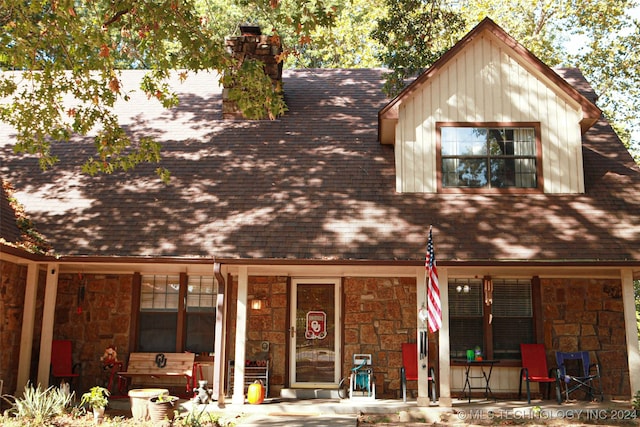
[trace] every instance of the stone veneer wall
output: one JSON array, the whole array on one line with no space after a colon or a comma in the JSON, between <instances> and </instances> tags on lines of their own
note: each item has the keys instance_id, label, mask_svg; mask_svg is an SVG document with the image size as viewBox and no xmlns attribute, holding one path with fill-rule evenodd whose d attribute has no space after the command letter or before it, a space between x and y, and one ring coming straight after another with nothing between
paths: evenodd
<instances>
[{"instance_id":1,"label":"stone veneer wall","mask_svg":"<svg viewBox=\"0 0 640 427\"><path fill-rule=\"evenodd\" d=\"M415 342L417 317L416 302L416 283L414 278L345 278L343 284L343 298L344 314L342 375L347 376L352 366L352 354L357 353L372 353L378 397L400 398L400 379L399 374L402 363L401 343ZM249 310L248 316L246 360L264 359L260 346L263 340L270 343L269 357L271 365L270 396L278 396L281 389L287 386L286 364L288 311L287 277L253 277L249 277L248 300L264 297L262 310ZM229 298L229 316L227 342L227 360L233 359L235 348L235 320L237 293L237 283L233 282ZM430 354L435 361L435 336L430 336ZM417 389L415 382L410 382L409 389Z\"/></svg>"},{"instance_id":2,"label":"stone veneer wall","mask_svg":"<svg viewBox=\"0 0 640 427\"><path fill-rule=\"evenodd\" d=\"M262 307L259 311L249 308L247 322L246 351L245 356L246 360L263 360L268 359L270 363L270 384L269 397L276 397L280 395L280 390L284 387L287 367L286 363L287 339L288 305L287 277L276 276L272 277L250 276L248 286L248 301L257 298L262 300ZM237 295L237 277L233 277L233 282L229 283L231 291L228 297L227 348L226 354L227 362L235 358L235 342ZM269 341L269 350L266 354L261 347L263 341Z\"/></svg>"},{"instance_id":3,"label":"stone veneer wall","mask_svg":"<svg viewBox=\"0 0 640 427\"><path fill-rule=\"evenodd\" d=\"M548 352L548 359L550 366L556 366L555 351L590 351L591 362L600 362L603 390L606 398L620 399L628 399L631 394L628 368L621 283L619 280L583 279L542 279L542 301L544 309L544 342Z\"/></svg>"},{"instance_id":4,"label":"stone veneer wall","mask_svg":"<svg viewBox=\"0 0 640 427\"><path fill-rule=\"evenodd\" d=\"M14 394L17 388L17 372L20 355L20 345L22 329L24 300L26 283L27 268L13 263L0 261L1 280L0 289L0 314L2 321L0 325L0 336L3 347L0 353L0 378L4 381L2 394ZM38 277L35 313L35 319L32 346L32 359L30 365L29 381L34 384L37 379L37 372L42 324L43 305L46 276L45 271L40 271ZM0 401L0 407L6 402Z\"/></svg>"},{"instance_id":5,"label":"stone veneer wall","mask_svg":"<svg viewBox=\"0 0 640 427\"><path fill-rule=\"evenodd\" d=\"M100 359L107 347L116 346L119 360L127 361L129 350L130 319L132 295L132 275L96 275L62 274L59 278L54 330L54 339L70 339L73 343L73 363L81 362L82 374L78 388L80 393L95 385L105 385L108 378L103 371ZM82 288L84 284L84 299L82 299Z\"/></svg>"},{"instance_id":6,"label":"stone veneer wall","mask_svg":"<svg viewBox=\"0 0 640 427\"><path fill-rule=\"evenodd\" d=\"M0 378L4 381L2 394L13 394L16 389L16 374L18 367L24 303L24 294L26 282L27 268L10 262L0 261L0 340L2 347L0 354Z\"/></svg>"},{"instance_id":7,"label":"stone veneer wall","mask_svg":"<svg viewBox=\"0 0 640 427\"><path fill-rule=\"evenodd\" d=\"M345 278L343 286L344 298L344 342L343 375L347 374L352 366L352 354L357 353L372 354L372 361L376 378L376 396L384 398L400 398L400 369L402 365L402 357L401 344L407 342L416 342L417 307L416 302L416 278ZM431 359L435 359L435 352L431 351L433 345L430 343L430 366L434 366ZM416 388L415 383L409 382L408 389ZM430 341L434 340L435 336L430 336Z\"/></svg>"}]
</instances>

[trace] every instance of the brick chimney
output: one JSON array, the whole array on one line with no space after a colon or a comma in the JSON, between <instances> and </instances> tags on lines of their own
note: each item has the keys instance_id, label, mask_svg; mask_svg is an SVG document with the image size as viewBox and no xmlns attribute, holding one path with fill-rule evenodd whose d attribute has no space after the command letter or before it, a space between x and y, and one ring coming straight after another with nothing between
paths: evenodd
<instances>
[{"instance_id":1,"label":"brick chimney","mask_svg":"<svg viewBox=\"0 0 640 427\"><path fill-rule=\"evenodd\" d=\"M282 62L278 62L277 57L282 51L282 46L279 38L261 34L260 28L255 26L247 27L240 25L242 35L233 37L226 38L225 42L227 51L241 63L247 59L260 60L264 65L264 71L270 78L274 87L281 87L282 75ZM229 99L229 87L225 86L223 89L222 99L223 99L222 111L224 119L240 119L244 118L242 113L234 101Z\"/></svg>"}]
</instances>

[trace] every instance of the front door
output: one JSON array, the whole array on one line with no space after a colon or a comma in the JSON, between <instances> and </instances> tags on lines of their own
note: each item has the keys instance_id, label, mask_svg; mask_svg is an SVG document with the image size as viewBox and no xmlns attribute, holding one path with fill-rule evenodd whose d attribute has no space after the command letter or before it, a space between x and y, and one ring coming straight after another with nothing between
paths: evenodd
<instances>
[{"instance_id":1,"label":"front door","mask_svg":"<svg viewBox=\"0 0 640 427\"><path fill-rule=\"evenodd\" d=\"M340 372L340 306L340 279L293 279L292 284L291 324L290 337L291 343L290 368L290 376L293 387L335 387L339 380Z\"/></svg>"}]
</instances>

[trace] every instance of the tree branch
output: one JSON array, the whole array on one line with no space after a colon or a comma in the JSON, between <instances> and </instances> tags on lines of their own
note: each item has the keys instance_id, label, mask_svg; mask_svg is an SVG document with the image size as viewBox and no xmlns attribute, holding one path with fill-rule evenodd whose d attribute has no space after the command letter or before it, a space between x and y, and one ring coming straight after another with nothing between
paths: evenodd
<instances>
[{"instance_id":1,"label":"tree branch","mask_svg":"<svg viewBox=\"0 0 640 427\"><path fill-rule=\"evenodd\" d=\"M130 9L127 9L116 12L114 16L113 16L108 20L103 23L103 27L107 27L117 21L124 15L130 12Z\"/></svg>"}]
</instances>

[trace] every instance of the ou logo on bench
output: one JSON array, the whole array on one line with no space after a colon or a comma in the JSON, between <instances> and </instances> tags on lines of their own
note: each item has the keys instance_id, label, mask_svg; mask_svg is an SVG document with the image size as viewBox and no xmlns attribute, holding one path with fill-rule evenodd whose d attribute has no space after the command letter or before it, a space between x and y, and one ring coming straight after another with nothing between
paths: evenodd
<instances>
[{"instance_id":1,"label":"ou logo on bench","mask_svg":"<svg viewBox=\"0 0 640 427\"><path fill-rule=\"evenodd\" d=\"M163 368L166 366L167 362L167 360L164 354L160 353L155 356L155 363L158 368Z\"/></svg>"}]
</instances>

